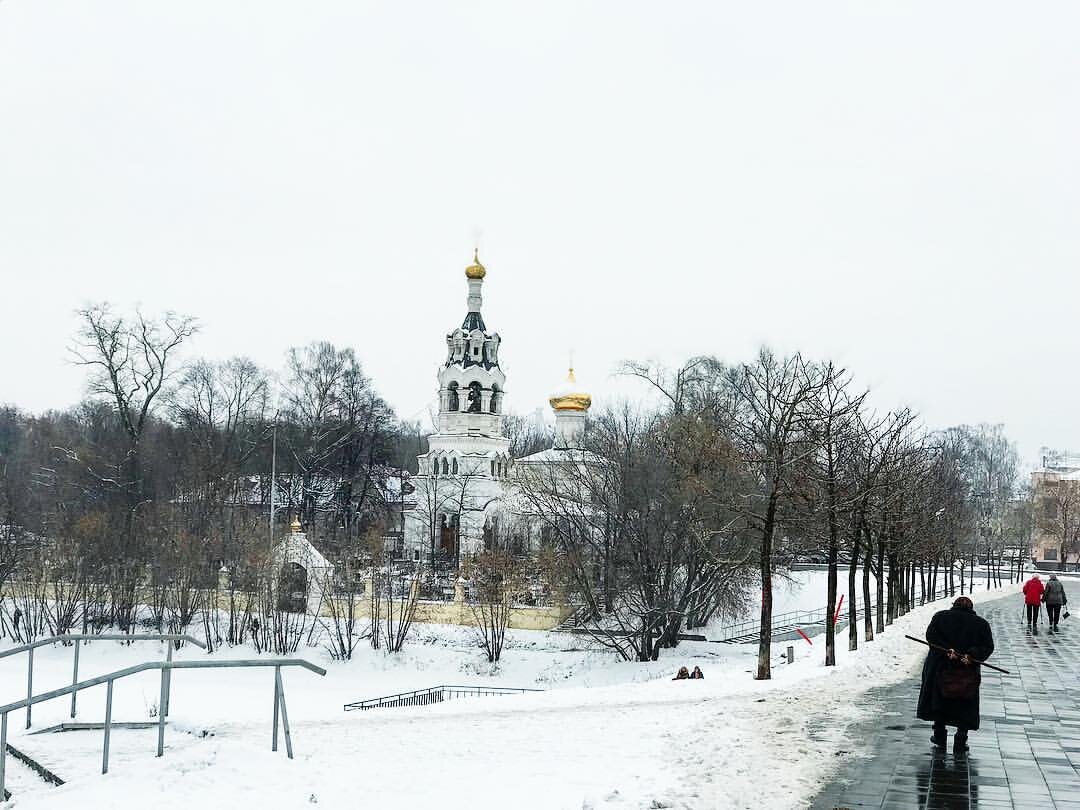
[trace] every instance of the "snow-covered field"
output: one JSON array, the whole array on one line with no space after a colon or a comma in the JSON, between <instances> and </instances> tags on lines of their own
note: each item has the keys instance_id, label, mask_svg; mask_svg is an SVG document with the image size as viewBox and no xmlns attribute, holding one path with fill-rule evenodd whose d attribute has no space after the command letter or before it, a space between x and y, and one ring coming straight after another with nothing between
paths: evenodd
<instances>
[{"instance_id":1,"label":"snow-covered field","mask_svg":"<svg viewBox=\"0 0 1080 810\"><path fill-rule=\"evenodd\" d=\"M802 807L856 743L844 737L844 725L874 709L858 699L867 688L905 678L917 669L924 650L903 638L903 632L921 633L937 604L914 611L856 654L840 650L838 668L821 667L822 644L800 644L795 664L776 663L772 682L753 681L754 648L686 642L672 655L654 664L621 663L575 636L515 631L498 672L491 674L468 629L419 625L407 650L395 657L363 648L351 663L332 662L316 647L300 653L330 670L325 678L300 669L283 671L296 759L270 751L273 676L270 670L176 671L164 758L154 758L155 731L114 731L109 775L100 776L101 732L26 735L20 712L10 716L9 739L69 782L57 789L35 781L9 757L9 785L16 808L124 808L257 807L261 810L304 807L455 808L699 808ZM546 692L512 697L467 699L434 706L343 713L344 702L446 683L541 687ZM79 675L85 678L164 653L152 643L132 647L98 641L83 651ZM157 709L157 674L117 682L113 720L146 720ZM71 650L56 646L36 651L35 692L70 682ZM25 655L0 660L0 701L18 700L25 686ZM34 707L35 729L68 720L66 699ZM80 695L79 720L103 718L104 686ZM706 680L671 682L675 667L701 665ZM237 648L214 654L246 658L253 652ZM205 656L199 649L184 649L178 658ZM978 592L977 602L1000 596L1001 592Z\"/></svg>"}]
</instances>

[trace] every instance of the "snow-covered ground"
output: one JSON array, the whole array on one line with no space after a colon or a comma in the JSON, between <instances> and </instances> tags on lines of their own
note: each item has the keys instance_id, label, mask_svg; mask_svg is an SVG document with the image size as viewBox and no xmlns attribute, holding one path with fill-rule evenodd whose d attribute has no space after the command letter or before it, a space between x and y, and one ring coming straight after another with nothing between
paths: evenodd
<instances>
[{"instance_id":1,"label":"snow-covered ground","mask_svg":"<svg viewBox=\"0 0 1080 810\"><path fill-rule=\"evenodd\" d=\"M840 650L838 668L821 666L822 644L800 644L795 664L776 663L772 682L753 681L754 647L685 642L671 655L653 664L624 663L570 635L515 631L498 672L492 675L467 628L418 626L412 643L397 657L363 648L351 663L332 662L316 647L300 653L330 670L325 678L298 669L283 672L296 759L270 751L273 672L260 670L176 671L164 758L154 758L155 731L114 731L109 775L100 776L101 732L26 735L20 712L10 716L9 739L69 782L59 789L36 783L9 758L9 785L17 808L123 808L258 807L262 810L303 807L458 808L697 808L802 807L855 743L844 736L843 725L874 709L858 699L867 688L905 678L918 668L924 649L902 638L905 631L920 634L939 603L912 612L856 654ZM434 706L343 713L344 702L445 683L541 687L546 692L512 697L467 699ZM88 677L163 653L155 644L124 646L98 641L83 651L79 675ZM157 709L157 674L117 682L113 720L146 720ZM71 650L56 646L36 651L35 692L70 682ZM25 686L25 656L0 660L0 701L18 700ZM67 720L68 702L63 698L34 708L35 729ZM80 695L79 720L102 719L104 686ZM700 664L706 680L671 682L674 669ZM235 647L214 655L245 657L253 652ZM205 656L199 649L184 649L178 658ZM1000 596L1002 592L978 592L977 602Z\"/></svg>"}]
</instances>

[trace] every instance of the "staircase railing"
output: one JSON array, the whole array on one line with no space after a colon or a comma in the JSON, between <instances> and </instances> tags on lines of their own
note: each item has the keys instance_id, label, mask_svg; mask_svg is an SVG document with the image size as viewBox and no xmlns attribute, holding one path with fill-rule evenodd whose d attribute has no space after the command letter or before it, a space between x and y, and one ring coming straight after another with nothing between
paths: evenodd
<instances>
[{"instance_id":1,"label":"staircase railing","mask_svg":"<svg viewBox=\"0 0 1080 810\"><path fill-rule=\"evenodd\" d=\"M536 688L519 688L484 686L462 686L440 685L423 689L349 703L344 705L345 711L395 707L428 705L456 698L484 696L499 696L544 691Z\"/></svg>"},{"instance_id":2,"label":"staircase railing","mask_svg":"<svg viewBox=\"0 0 1080 810\"><path fill-rule=\"evenodd\" d=\"M826 607L807 611L791 611L780 614L775 614L772 618L773 633L783 632L794 628L825 624L828 613ZM760 619L751 619L742 622L723 626L720 630L720 638L709 640L719 642L729 642L752 635L757 638L760 625ZM842 608L835 617L837 624L846 626L849 615L847 608ZM947 588L942 588L924 600L930 603L949 594ZM856 612L856 619L863 618L866 614L866 605L858 605ZM874 602L870 607L871 612L876 611L878 603ZM887 607L888 601L887 597L884 603ZM919 604L924 603L920 597Z\"/></svg>"},{"instance_id":3,"label":"staircase railing","mask_svg":"<svg viewBox=\"0 0 1080 810\"><path fill-rule=\"evenodd\" d=\"M134 641L169 641L166 661L172 661L174 642L185 641L206 650L206 644L191 636L184 634L160 634L66 634L44 638L0 652L0 659L24 652L28 652L27 681L26 695L29 699L33 694L34 650L39 647L62 642L74 642L74 657L72 683L76 686L78 678L80 645L82 641L99 640ZM71 702L70 717L75 718L76 712L77 688L71 694ZM25 728L31 728L31 717L32 703L27 703ZM167 715L169 706L158 707Z\"/></svg>"},{"instance_id":4,"label":"staircase railing","mask_svg":"<svg viewBox=\"0 0 1080 810\"><path fill-rule=\"evenodd\" d=\"M272 751L278 751L279 725L283 728L288 758L293 758L292 742L281 676L281 667L303 667L324 677L326 670L302 659L275 658L271 659L256 659L177 661L153 661L135 665L11 703L0 706L0 795L4 795L4 778L7 744L8 714L13 711L77 692L103 683L107 684L103 745L102 774L108 773L113 690L115 681L145 671L157 669L161 671L158 720L157 757L163 756L164 744L165 714L161 708L168 704L171 680L169 676L174 669L195 669L273 667L275 672Z\"/></svg>"}]
</instances>

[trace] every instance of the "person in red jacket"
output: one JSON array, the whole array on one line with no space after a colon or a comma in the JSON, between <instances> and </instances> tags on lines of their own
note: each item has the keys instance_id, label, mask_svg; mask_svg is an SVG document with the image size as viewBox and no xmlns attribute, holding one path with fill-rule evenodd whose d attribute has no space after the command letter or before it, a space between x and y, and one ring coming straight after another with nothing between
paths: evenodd
<instances>
[{"instance_id":1,"label":"person in red jacket","mask_svg":"<svg viewBox=\"0 0 1080 810\"><path fill-rule=\"evenodd\" d=\"M1037 624L1040 612L1040 607L1044 590L1044 586L1038 574L1034 574L1032 578L1025 583L1022 591L1025 599L1027 622L1028 626L1033 630L1037 630Z\"/></svg>"}]
</instances>

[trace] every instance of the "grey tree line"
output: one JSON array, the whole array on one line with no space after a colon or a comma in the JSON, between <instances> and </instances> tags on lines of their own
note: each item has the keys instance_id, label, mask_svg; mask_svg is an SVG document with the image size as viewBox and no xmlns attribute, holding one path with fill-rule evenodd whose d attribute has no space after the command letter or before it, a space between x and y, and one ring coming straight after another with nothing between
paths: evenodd
<instances>
[{"instance_id":1,"label":"grey tree line","mask_svg":"<svg viewBox=\"0 0 1080 810\"><path fill-rule=\"evenodd\" d=\"M976 563L987 566L986 587L1020 576L1030 537L1025 501L1018 489L1016 450L999 425L962 426L938 431L926 429L908 408L878 413L846 369L794 355L781 358L765 348L751 361L728 365L714 357L695 357L677 369L628 362L623 371L644 381L656 395L654 405L622 403L592 416L582 448L556 468L519 471L518 482L525 508L564 553L570 579L583 604L578 623L628 660L652 660L711 619L736 616L760 599L757 678L770 678L775 581L795 563L813 560L826 566L825 623L825 664L836 664L836 629L846 620L849 650L869 640L917 604L973 588Z\"/></svg>"},{"instance_id":2,"label":"grey tree line","mask_svg":"<svg viewBox=\"0 0 1080 810\"><path fill-rule=\"evenodd\" d=\"M384 538L396 530L391 484L425 447L418 427L401 423L367 376L355 351L321 342L291 349L279 378L246 358L180 360L199 327L190 317L123 315L103 304L81 311L71 357L88 370L88 398L74 409L34 415L0 408L0 631L20 637L114 626L133 632L139 624L179 631L199 621L210 644L252 642L262 649L288 652L321 631L335 657L349 658L360 640L399 650L413 620L419 582L389 563ZM712 356L694 357L677 369L628 362L622 371L641 379L656 396L638 403L616 403L590 416L583 446L553 465L517 465L514 477L518 535L536 530L545 573L565 597L581 604L579 624L627 660L654 660L687 634L760 601L757 678L770 677L774 582L796 562L816 559L827 566L826 614L839 617L843 597L849 649L869 640L918 603L973 588L976 564L986 565L988 585L1019 576L1032 523L1032 504L1018 491L1016 450L997 424L928 430L909 409L878 412L847 369L763 350L749 362L728 364ZM297 515L311 540L336 567L323 589L329 608L308 616L275 600L272 542ZM475 618L490 660L498 660L521 571L501 540L476 560ZM507 419L515 458L545 447L551 434L535 420ZM834 664L837 622L826 621L825 663ZM367 625L358 622L364 581L371 583ZM268 525L271 488L277 493L277 524Z\"/></svg>"}]
</instances>

